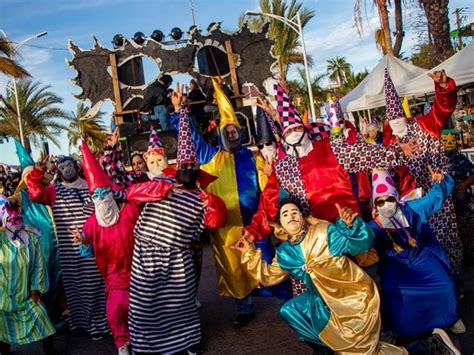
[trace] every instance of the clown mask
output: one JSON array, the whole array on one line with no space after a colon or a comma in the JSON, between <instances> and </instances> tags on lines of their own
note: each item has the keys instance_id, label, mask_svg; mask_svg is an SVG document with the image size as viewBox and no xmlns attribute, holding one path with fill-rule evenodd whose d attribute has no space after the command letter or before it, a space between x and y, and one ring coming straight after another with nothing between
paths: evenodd
<instances>
[{"instance_id":1,"label":"clown mask","mask_svg":"<svg viewBox=\"0 0 474 355\"><path fill-rule=\"evenodd\" d=\"M452 152L456 149L457 145L456 137L455 136L454 132L446 130L442 132L441 138L443 146L446 152Z\"/></svg>"},{"instance_id":2,"label":"clown mask","mask_svg":"<svg viewBox=\"0 0 474 355\"><path fill-rule=\"evenodd\" d=\"M280 212L280 223L282 227L289 235L291 237L297 236L303 229L305 224L305 220L303 215L298 206L292 203L287 203L281 207Z\"/></svg>"},{"instance_id":3,"label":"clown mask","mask_svg":"<svg viewBox=\"0 0 474 355\"><path fill-rule=\"evenodd\" d=\"M147 155L146 160L147 167L149 171L149 175L151 175L151 178L161 175L163 170L167 168L168 166L168 162L166 156L163 155L156 152L152 152Z\"/></svg>"},{"instance_id":4,"label":"clown mask","mask_svg":"<svg viewBox=\"0 0 474 355\"><path fill-rule=\"evenodd\" d=\"M101 187L94 190L91 197L93 202L95 206L95 213L98 224L103 227L107 227L116 224L119 218L119 210L118 206L113 197L112 190L108 187Z\"/></svg>"}]
</instances>

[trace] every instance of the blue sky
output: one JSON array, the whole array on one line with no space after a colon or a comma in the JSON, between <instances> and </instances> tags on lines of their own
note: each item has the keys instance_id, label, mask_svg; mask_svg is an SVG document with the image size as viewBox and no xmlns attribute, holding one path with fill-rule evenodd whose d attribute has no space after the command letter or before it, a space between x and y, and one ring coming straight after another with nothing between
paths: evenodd
<instances>
[{"instance_id":1,"label":"blue sky","mask_svg":"<svg viewBox=\"0 0 474 355\"><path fill-rule=\"evenodd\" d=\"M0 0L0 29L4 30L12 41L18 41L42 31L47 31L49 35L33 40L29 44L46 48L22 46L20 63L26 67L35 79L52 86L52 91L64 99L63 110L74 111L78 101L71 95L80 91L69 80L75 76L75 71L67 66L65 60L72 58L67 49L67 41L71 39L82 48L86 49L92 47L92 36L95 35L104 46L111 48L111 39L117 32L131 38L136 31L141 31L148 35L155 29L161 29L166 35L171 28L177 26L186 31L192 23L189 0L76 0L72 1L56 0ZM381 56L373 41L375 30L378 26L378 17L371 5L372 1L367 0L367 19L364 24L365 29L362 37L358 36L353 24L354 0L306 0L305 6L314 9L316 14L304 31L308 52L312 55L314 62L312 69L313 74L324 72L327 60L336 56L345 56L355 71L374 68ZM246 10L258 9L258 0L193 0L196 22L204 31L210 22L223 20L223 28L227 30L237 30L239 16ZM0 162L11 164L18 164L13 144L11 142L0 145ZM467 10L468 22L474 21L472 0L450 0L450 13L457 7L472 7ZM413 32L407 27L402 52L409 53L416 40ZM68 141L65 135L60 138L61 148L50 144L52 154L68 153ZM148 70L150 66L146 63L147 81L151 81L158 71ZM4 93L6 78L0 75L0 93ZM112 106L109 102L102 109L108 113L112 112ZM451 14L451 26L454 27L454 16ZM33 153L35 158L39 152L34 149ZM410 17L409 12L405 17L405 22Z\"/></svg>"}]
</instances>

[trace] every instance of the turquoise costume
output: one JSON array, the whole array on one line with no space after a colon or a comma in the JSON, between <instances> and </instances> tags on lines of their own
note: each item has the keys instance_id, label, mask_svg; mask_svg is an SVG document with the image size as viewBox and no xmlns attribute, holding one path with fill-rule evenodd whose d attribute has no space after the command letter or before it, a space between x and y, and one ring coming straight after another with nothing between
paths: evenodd
<instances>
[{"instance_id":1,"label":"turquoise costume","mask_svg":"<svg viewBox=\"0 0 474 355\"><path fill-rule=\"evenodd\" d=\"M61 270L59 262L59 254L55 230L51 212L48 206L32 202L29 197L28 191L24 189L20 192L23 222L27 225L34 226L41 234L40 242L47 270L49 282L49 289L41 298L48 312L49 317L53 324L57 325L61 320L61 305L60 296ZM34 166L34 162L29 154L19 141L15 139L15 143L18 157L23 171L27 168Z\"/></svg>"},{"instance_id":2,"label":"turquoise costume","mask_svg":"<svg viewBox=\"0 0 474 355\"><path fill-rule=\"evenodd\" d=\"M350 229L339 219L333 224L318 220L309 225L302 240L298 242L287 240L277 248L277 255L271 264L262 261L261 252L252 247L242 254L242 263L245 264L250 275L266 286L274 285L291 276L303 281L308 291L286 302L280 310L280 314L302 340L327 346L340 354L353 353L368 354L379 353L406 353L403 349L379 341L380 325L379 307L380 303L376 285L368 275L344 254L354 255L366 252L371 248L374 238L373 231L358 217Z\"/></svg>"}]
</instances>

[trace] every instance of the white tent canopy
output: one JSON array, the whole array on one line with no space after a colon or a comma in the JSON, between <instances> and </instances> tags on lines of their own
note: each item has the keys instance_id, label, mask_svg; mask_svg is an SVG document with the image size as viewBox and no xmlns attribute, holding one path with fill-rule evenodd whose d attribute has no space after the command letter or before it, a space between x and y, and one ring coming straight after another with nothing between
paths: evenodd
<instances>
[{"instance_id":1,"label":"white tent canopy","mask_svg":"<svg viewBox=\"0 0 474 355\"><path fill-rule=\"evenodd\" d=\"M458 86L474 82L474 41L473 41L460 51L429 71L434 71L443 69L446 71L447 75L453 78ZM434 92L433 80L426 75L422 74L403 84L397 87L400 96L404 96L413 97L422 96L426 93L430 93Z\"/></svg>"},{"instance_id":2,"label":"white tent canopy","mask_svg":"<svg viewBox=\"0 0 474 355\"><path fill-rule=\"evenodd\" d=\"M427 70L405 62L391 55L385 55L381 61L377 65L363 81L350 92L340 100L341 105L344 112L351 112L381 107L385 105L384 88L384 69L387 68L394 84L396 88L410 80L416 77L425 75Z\"/></svg>"}]
</instances>

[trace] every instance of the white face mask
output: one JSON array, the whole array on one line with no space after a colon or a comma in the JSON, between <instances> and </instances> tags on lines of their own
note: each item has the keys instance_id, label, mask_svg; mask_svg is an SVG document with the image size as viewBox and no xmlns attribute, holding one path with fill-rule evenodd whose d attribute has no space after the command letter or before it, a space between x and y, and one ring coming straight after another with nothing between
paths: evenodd
<instances>
[{"instance_id":1,"label":"white face mask","mask_svg":"<svg viewBox=\"0 0 474 355\"><path fill-rule=\"evenodd\" d=\"M155 177L160 176L162 175L163 167L161 166L155 166L148 170L147 174L150 179L153 179Z\"/></svg>"},{"instance_id":2,"label":"white face mask","mask_svg":"<svg viewBox=\"0 0 474 355\"><path fill-rule=\"evenodd\" d=\"M393 134L401 138L405 136L407 133L407 123L405 117L395 119L389 121L389 124L393 132Z\"/></svg>"},{"instance_id":3,"label":"white face mask","mask_svg":"<svg viewBox=\"0 0 474 355\"><path fill-rule=\"evenodd\" d=\"M390 218L394 216L396 212L398 207L397 202L390 202L386 201L383 206L377 208L380 215L386 218Z\"/></svg>"},{"instance_id":4,"label":"white face mask","mask_svg":"<svg viewBox=\"0 0 474 355\"><path fill-rule=\"evenodd\" d=\"M287 144L287 153L293 156L297 156L300 158L304 157L310 153L312 149L312 143L308 136L305 132L292 132L284 139Z\"/></svg>"},{"instance_id":5,"label":"white face mask","mask_svg":"<svg viewBox=\"0 0 474 355\"><path fill-rule=\"evenodd\" d=\"M98 224L103 227L108 227L116 224L119 218L119 214L120 212L118 206L113 197L113 194L111 194L105 198L94 203L95 207L95 213L97 220Z\"/></svg>"},{"instance_id":6,"label":"white face mask","mask_svg":"<svg viewBox=\"0 0 474 355\"><path fill-rule=\"evenodd\" d=\"M270 144L272 145L264 145L262 149L260 151L266 162L271 163L275 160L277 152L276 144L274 143Z\"/></svg>"},{"instance_id":7,"label":"white face mask","mask_svg":"<svg viewBox=\"0 0 474 355\"><path fill-rule=\"evenodd\" d=\"M304 130L303 132L292 131L286 138L285 136L285 140L288 144L293 145L299 143L301 143L303 138L301 137L305 134Z\"/></svg>"}]
</instances>

